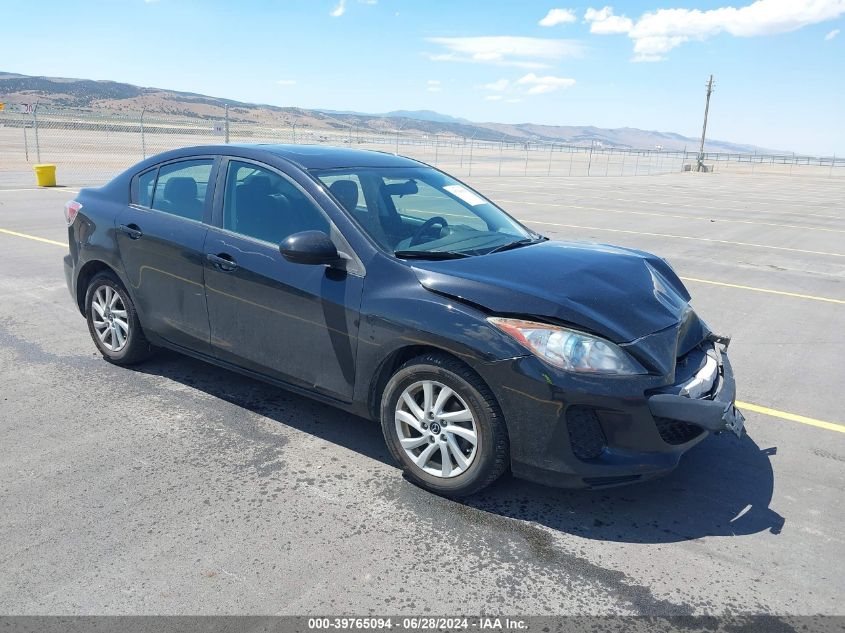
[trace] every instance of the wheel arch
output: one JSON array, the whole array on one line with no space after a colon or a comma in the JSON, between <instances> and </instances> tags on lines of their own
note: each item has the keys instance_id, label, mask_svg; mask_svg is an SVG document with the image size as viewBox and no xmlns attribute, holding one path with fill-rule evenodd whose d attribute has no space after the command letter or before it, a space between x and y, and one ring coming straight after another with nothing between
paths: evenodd
<instances>
[{"instance_id":1,"label":"wheel arch","mask_svg":"<svg viewBox=\"0 0 845 633\"><path fill-rule=\"evenodd\" d=\"M379 420L381 416L381 405L385 387L393 375L405 362L422 355L432 353L448 357L459 363L477 376L480 381L486 385L501 411L501 404L487 381L465 360L453 353L434 345L420 344L415 344L397 348L388 354L379 365L371 382L368 397L368 410L373 420Z\"/></svg>"},{"instance_id":2,"label":"wheel arch","mask_svg":"<svg viewBox=\"0 0 845 633\"><path fill-rule=\"evenodd\" d=\"M82 267L77 275L75 295L77 306L81 313L85 316L85 299L90 281L98 274L105 271L112 273L120 282L131 296L131 292L128 287L125 281L116 269L102 260L88 260Z\"/></svg>"}]
</instances>

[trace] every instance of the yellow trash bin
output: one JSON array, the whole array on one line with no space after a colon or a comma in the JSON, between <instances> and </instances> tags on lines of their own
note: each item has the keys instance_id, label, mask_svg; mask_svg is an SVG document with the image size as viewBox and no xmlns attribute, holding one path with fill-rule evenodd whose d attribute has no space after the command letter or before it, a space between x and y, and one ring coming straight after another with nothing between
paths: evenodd
<instances>
[{"instance_id":1,"label":"yellow trash bin","mask_svg":"<svg viewBox=\"0 0 845 633\"><path fill-rule=\"evenodd\" d=\"M41 187L52 187L56 186L56 166L53 164L35 164L34 168L36 176L37 185Z\"/></svg>"}]
</instances>

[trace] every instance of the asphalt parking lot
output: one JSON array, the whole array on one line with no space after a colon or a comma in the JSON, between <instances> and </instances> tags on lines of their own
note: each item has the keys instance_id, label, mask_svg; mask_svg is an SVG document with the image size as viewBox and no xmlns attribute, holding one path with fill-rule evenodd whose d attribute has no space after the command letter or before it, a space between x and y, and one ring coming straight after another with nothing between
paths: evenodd
<instances>
[{"instance_id":1,"label":"asphalt parking lot","mask_svg":"<svg viewBox=\"0 0 845 633\"><path fill-rule=\"evenodd\" d=\"M689 286L695 307L716 332L733 336L731 355L749 433L741 440L725 435L710 438L689 452L675 472L662 480L600 492L555 490L506 478L487 491L462 503L440 499L405 482L389 457L377 425L261 383L167 352L134 369L117 368L101 360L65 287L61 259L67 249L62 207L74 188L38 190L6 181L0 192L0 439L0 612L20 614L335 614L720 614L725 613L842 614L845 507L845 415L839 398L845 378L845 178L675 174L616 178L477 177L469 182L539 232L555 237L614 243L650 250L667 258Z\"/></svg>"}]
</instances>

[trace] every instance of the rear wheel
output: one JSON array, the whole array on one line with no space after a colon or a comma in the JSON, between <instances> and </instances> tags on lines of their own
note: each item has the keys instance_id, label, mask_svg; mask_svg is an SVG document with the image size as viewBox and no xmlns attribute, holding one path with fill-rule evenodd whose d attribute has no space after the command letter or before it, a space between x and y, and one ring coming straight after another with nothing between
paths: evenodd
<instances>
[{"instance_id":1,"label":"rear wheel","mask_svg":"<svg viewBox=\"0 0 845 633\"><path fill-rule=\"evenodd\" d=\"M151 347L143 333L134 305L126 290L114 274L110 272L101 272L94 276L90 282L86 293L85 304L85 312L90 334L95 344L105 359L116 364L127 365L145 360L151 354Z\"/></svg>"},{"instance_id":2,"label":"rear wheel","mask_svg":"<svg viewBox=\"0 0 845 633\"><path fill-rule=\"evenodd\" d=\"M433 353L410 360L397 371L386 386L382 401L381 420L383 432L390 451L401 465L408 479L420 486L441 495L455 497L470 495L489 485L506 470L509 456L509 442L503 416L489 388L473 371L449 356Z\"/></svg>"}]
</instances>

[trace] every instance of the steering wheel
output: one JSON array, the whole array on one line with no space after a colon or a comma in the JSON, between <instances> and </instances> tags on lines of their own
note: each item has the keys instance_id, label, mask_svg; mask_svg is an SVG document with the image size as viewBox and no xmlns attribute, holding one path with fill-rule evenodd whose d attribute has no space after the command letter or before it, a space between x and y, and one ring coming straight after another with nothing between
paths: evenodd
<instances>
[{"instance_id":1,"label":"steering wheel","mask_svg":"<svg viewBox=\"0 0 845 633\"><path fill-rule=\"evenodd\" d=\"M423 237L428 230L435 226L440 226L441 230L448 226L448 222L441 216L434 216L425 221L416 231L412 237L408 247L415 246L423 242Z\"/></svg>"}]
</instances>

